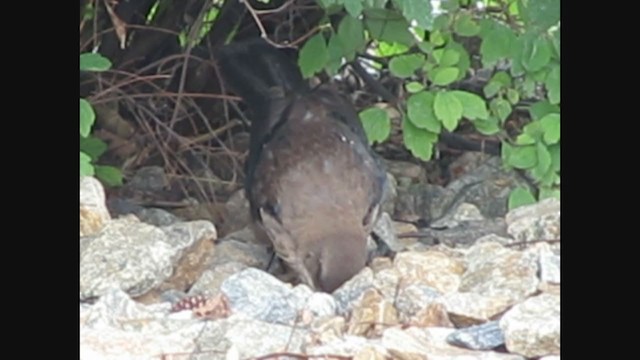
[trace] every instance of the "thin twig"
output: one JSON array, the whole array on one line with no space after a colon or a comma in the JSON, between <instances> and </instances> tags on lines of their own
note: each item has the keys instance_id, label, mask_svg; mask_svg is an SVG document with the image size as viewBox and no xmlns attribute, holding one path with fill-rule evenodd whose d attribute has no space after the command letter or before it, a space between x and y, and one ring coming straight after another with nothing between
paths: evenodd
<instances>
[{"instance_id":1,"label":"thin twig","mask_svg":"<svg viewBox=\"0 0 640 360\"><path fill-rule=\"evenodd\" d=\"M263 39L272 45L279 48L284 47L274 42L270 39L269 38L265 29L257 14L256 10L249 4L248 0L239 0L240 2L244 4L247 10L253 18L255 23L259 30Z\"/></svg>"},{"instance_id":2,"label":"thin twig","mask_svg":"<svg viewBox=\"0 0 640 360\"><path fill-rule=\"evenodd\" d=\"M258 15L266 14L277 13L285 9L289 6L295 1L293 0L288 0L282 5L274 9L264 10L255 10L254 8L255 13Z\"/></svg>"},{"instance_id":3,"label":"thin twig","mask_svg":"<svg viewBox=\"0 0 640 360\"><path fill-rule=\"evenodd\" d=\"M209 1L205 1L197 18L192 25L187 38L187 45L185 51L185 55L190 55L195 42L194 40L199 32L204 22L205 15L210 9L213 3ZM169 127L173 127L177 118L178 113L180 109L180 105L182 98L182 94L186 81L187 71L190 56L186 56L182 68L179 84L178 95L172 116L169 123Z\"/></svg>"}]
</instances>

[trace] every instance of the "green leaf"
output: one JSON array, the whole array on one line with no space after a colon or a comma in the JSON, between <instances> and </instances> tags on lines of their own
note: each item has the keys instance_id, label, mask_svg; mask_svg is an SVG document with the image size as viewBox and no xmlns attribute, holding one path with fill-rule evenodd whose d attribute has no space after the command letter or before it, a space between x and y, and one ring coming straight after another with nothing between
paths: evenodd
<instances>
[{"instance_id":1,"label":"green leaf","mask_svg":"<svg viewBox=\"0 0 640 360\"><path fill-rule=\"evenodd\" d=\"M503 85L497 82L488 82L483 89L483 91L486 97L490 98L496 95L503 87Z\"/></svg>"},{"instance_id":2,"label":"green leaf","mask_svg":"<svg viewBox=\"0 0 640 360\"><path fill-rule=\"evenodd\" d=\"M80 98L80 135L83 137L87 137L90 133L92 127L95 121L95 114L93 108L87 100Z\"/></svg>"},{"instance_id":3,"label":"green leaf","mask_svg":"<svg viewBox=\"0 0 640 360\"><path fill-rule=\"evenodd\" d=\"M360 112L359 116L370 144L377 142L383 142L389 137L391 128L390 120L386 111L376 107L371 107Z\"/></svg>"},{"instance_id":4,"label":"green leaf","mask_svg":"<svg viewBox=\"0 0 640 360\"><path fill-rule=\"evenodd\" d=\"M548 114L553 113L560 113L560 107L552 104L547 101L543 100L536 103L530 106L529 110L532 120L539 120Z\"/></svg>"},{"instance_id":5,"label":"green leaf","mask_svg":"<svg viewBox=\"0 0 640 360\"><path fill-rule=\"evenodd\" d=\"M388 0L364 0L365 2L365 8L380 8L380 9L384 8Z\"/></svg>"},{"instance_id":6,"label":"green leaf","mask_svg":"<svg viewBox=\"0 0 640 360\"><path fill-rule=\"evenodd\" d=\"M522 133L524 134L520 134L516 139L516 144L519 145L532 145L536 143L536 139L530 135L526 133Z\"/></svg>"},{"instance_id":7,"label":"green leaf","mask_svg":"<svg viewBox=\"0 0 640 360\"><path fill-rule=\"evenodd\" d=\"M366 44L366 41L364 35L364 27L362 21L350 16L344 16L339 26L337 35L340 39L340 42L343 47L344 55L348 61L352 61L354 58L356 53L363 50Z\"/></svg>"},{"instance_id":8,"label":"green leaf","mask_svg":"<svg viewBox=\"0 0 640 360\"><path fill-rule=\"evenodd\" d=\"M540 185L544 187L549 187L560 184L560 178L559 174L553 171L548 171L539 181Z\"/></svg>"},{"instance_id":9,"label":"green leaf","mask_svg":"<svg viewBox=\"0 0 640 360\"><path fill-rule=\"evenodd\" d=\"M410 120L404 119L403 124L403 138L405 146L412 154L414 156L422 160L427 161L431 159L434 144L437 140L437 135L426 130L415 127Z\"/></svg>"},{"instance_id":10,"label":"green leaf","mask_svg":"<svg viewBox=\"0 0 640 360\"><path fill-rule=\"evenodd\" d=\"M455 67L438 67L433 71L429 73L429 77L434 84L439 86L443 86L448 85L454 82L457 78L459 74L460 70Z\"/></svg>"},{"instance_id":11,"label":"green leaf","mask_svg":"<svg viewBox=\"0 0 640 360\"><path fill-rule=\"evenodd\" d=\"M560 146L559 144L549 145L548 148L549 152L551 156L552 164L552 169L557 172L559 172L561 168L560 165Z\"/></svg>"},{"instance_id":12,"label":"green leaf","mask_svg":"<svg viewBox=\"0 0 640 360\"><path fill-rule=\"evenodd\" d=\"M559 64L555 64L551 69L546 79L545 84L547 91L548 97L551 104L560 104L560 68Z\"/></svg>"},{"instance_id":13,"label":"green leaf","mask_svg":"<svg viewBox=\"0 0 640 360\"><path fill-rule=\"evenodd\" d=\"M540 31L545 30L552 26L557 24L560 20L560 0L518 0L518 7L521 15L526 24Z\"/></svg>"},{"instance_id":14,"label":"green leaf","mask_svg":"<svg viewBox=\"0 0 640 360\"><path fill-rule=\"evenodd\" d=\"M551 155L544 144L538 142L536 146L537 158L537 162L535 170L536 173L541 175L540 178L550 169L552 164Z\"/></svg>"},{"instance_id":15,"label":"green leaf","mask_svg":"<svg viewBox=\"0 0 640 360\"><path fill-rule=\"evenodd\" d=\"M501 129L498 125L498 118L490 118L486 120L482 119L472 120L474 126L478 131L484 135L490 136L499 133Z\"/></svg>"},{"instance_id":16,"label":"green leaf","mask_svg":"<svg viewBox=\"0 0 640 360\"><path fill-rule=\"evenodd\" d=\"M466 12L461 12L455 21L454 26L454 30L458 35L468 37L474 36L480 34L480 27L475 21L472 17L470 13Z\"/></svg>"},{"instance_id":17,"label":"green leaf","mask_svg":"<svg viewBox=\"0 0 640 360\"><path fill-rule=\"evenodd\" d=\"M385 57L402 54L407 52L409 48L406 45L395 42L393 43L382 41L378 43L377 50L378 56Z\"/></svg>"},{"instance_id":18,"label":"green leaf","mask_svg":"<svg viewBox=\"0 0 640 360\"><path fill-rule=\"evenodd\" d=\"M464 46L454 41L451 41L447 44L446 49L451 49L456 51L459 55L459 60L457 63L457 67L459 70L459 74L457 80L461 80L465 77L470 66L470 60L468 52L465 50Z\"/></svg>"},{"instance_id":19,"label":"green leaf","mask_svg":"<svg viewBox=\"0 0 640 360\"><path fill-rule=\"evenodd\" d=\"M532 73L540 70L549 63L551 56L551 50L548 42L544 37L530 36L525 39L522 57L522 64L526 70Z\"/></svg>"},{"instance_id":20,"label":"green leaf","mask_svg":"<svg viewBox=\"0 0 640 360\"><path fill-rule=\"evenodd\" d=\"M516 37L513 31L509 28L501 24L496 23L490 31L483 37L480 49L480 53L482 56L482 62L485 67L494 66L498 59L509 57L514 43L516 43Z\"/></svg>"},{"instance_id":21,"label":"green leaf","mask_svg":"<svg viewBox=\"0 0 640 360\"><path fill-rule=\"evenodd\" d=\"M560 114L555 113L551 113L544 116L540 121L540 123L544 131L543 140L549 145L557 143L560 141Z\"/></svg>"},{"instance_id":22,"label":"green leaf","mask_svg":"<svg viewBox=\"0 0 640 360\"><path fill-rule=\"evenodd\" d=\"M325 67L325 69L330 76L335 76L342 65L343 53L343 47L340 39L337 35L333 35L329 40L327 48L327 51L329 55L329 59Z\"/></svg>"},{"instance_id":23,"label":"green leaf","mask_svg":"<svg viewBox=\"0 0 640 360\"><path fill-rule=\"evenodd\" d=\"M411 47L416 41L414 37L408 30L410 26L407 21L396 13L385 9L367 9L365 12L365 25L371 36L376 40L390 42L397 42Z\"/></svg>"},{"instance_id":24,"label":"green leaf","mask_svg":"<svg viewBox=\"0 0 640 360\"><path fill-rule=\"evenodd\" d=\"M123 185L123 176L121 170L117 168L110 166L105 166L95 165L95 173L98 178L106 185L111 187Z\"/></svg>"},{"instance_id":25,"label":"green leaf","mask_svg":"<svg viewBox=\"0 0 640 360\"><path fill-rule=\"evenodd\" d=\"M543 200L549 198L555 198L559 200L560 200L560 189L553 188L547 187L541 187L540 189L539 196L539 200Z\"/></svg>"},{"instance_id":26,"label":"green leaf","mask_svg":"<svg viewBox=\"0 0 640 360\"><path fill-rule=\"evenodd\" d=\"M407 101L407 114L409 119L416 127L428 130L434 133L441 133L441 124L436 117L433 108L435 98L433 93L423 91L409 97Z\"/></svg>"},{"instance_id":27,"label":"green leaf","mask_svg":"<svg viewBox=\"0 0 640 360\"><path fill-rule=\"evenodd\" d=\"M433 60L435 60L435 62L439 64L443 53L444 53L444 49L440 48L433 51L432 56Z\"/></svg>"},{"instance_id":28,"label":"green leaf","mask_svg":"<svg viewBox=\"0 0 640 360\"><path fill-rule=\"evenodd\" d=\"M418 69L424 64L425 58L423 54L410 54L408 55L401 55L393 58L389 63L389 69L393 75L402 78L411 77L415 72Z\"/></svg>"},{"instance_id":29,"label":"green leaf","mask_svg":"<svg viewBox=\"0 0 640 360\"><path fill-rule=\"evenodd\" d=\"M486 37L499 23L492 19L484 17L483 17L479 19L478 23L480 27L480 31L479 36L482 38Z\"/></svg>"},{"instance_id":30,"label":"green leaf","mask_svg":"<svg viewBox=\"0 0 640 360\"><path fill-rule=\"evenodd\" d=\"M499 84L505 88L511 87L512 83L512 79L510 75L504 71L497 71L492 77L489 82L495 82Z\"/></svg>"},{"instance_id":31,"label":"green leaf","mask_svg":"<svg viewBox=\"0 0 640 360\"><path fill-rule=\"evenodd\" d=\"M435 18L433 22L432 30L434 31L439 30L437 31L444 30L449 31L451 16L448 14L444 13L437 16Z\"/></svg>"},{"instance_id":32,"label":"green leaf","mask_svg":"<svg viewBox=\"0 0 640 360\"><path fill-rule=\"evenodd\" d=\"M111 64L110 60L97 53L85 53L80 55L80 71L93 71L98 72L105 71L111 68L112 64Z\"/></svg>"},{"instance_id":33,"label":"green leaf","mask_svg":"<svg viewBox=\"0 0 640 360\"><path fill-rule=\"evenodd\" d=\"M424 89L424 85L418 82L412 81L414 82L410 82L405 85L405 89L410 93L417 93L423 90Z\"/></svg>"},{"instance_id":34,"label":"green leaf","mask_svg":"<svg viewBox=\"0 0 640 360\"><path fill-rule=\"evenodd\" d=\"M508 160L508 164L516 168L521 169L528 169L532 168L536 165L537 157L536 146L532 145L526 146L519 146L511 148L511 153Z\"/></svg>"},{"instance_id":35,"label":"green leaf","mask_svg":"<svg viewBox=\"0 0 640 360\"><path fill-rule=\"evenodd\" d=\"M506 142L502 142L501 153L501 157L503 164L504 167L508 169L512 167L509 163L509 160L513 151L513 146Z\"/></svg>"},{"instance_id":36,"label":"green leaf","mask_svg":"<svg viewBox=\"0 0 640 360\"><path fill-rule=\"evenodd\" d=\"M423 41L418 44L418 46L421 51L426 54L430 54L433 50L434 47L433 44L427 41Z\"/></svg>"},{"instance_id":37,"label":"green leaf","mask_svg":"<svg viewBox=\"0 0 640 360\"><path fill-rule=\"evenodd\" d=\"M337 4L338 3L337 0L318 0L322 8L327 9L333 5Z\"/></svg>"},{"instance_id":38,"label":"green leaf","mask_svg":"<svg viewBox=\"0 0 640 360\"><path fill-rule=\"evenodd\" d=\"M91 158L86 154L81 151L80 154L80 176L93 176L94 174L94 169L92 164L91 163Z\"/></svg>"},{"instance_id":39,"label":"green leaf","mask_svg":"<svg viewBox=\"0 0 640 360\"><path fill-rule=\"evenodd\" d=\"M304 77L308 78L324 68L325 64L329 61L329 55L326 42L322 34L318 33L306 42L300 51L298 62L301 71Z\"/></svg>"},{"instance_id":40,"label":"green leaf","mask_svg":"<svg viewBox=\"0 0 640 360\"><path fill-rule=\"evenodd\" d=\"M552 37L552 43L557 59L560 60L561 51L560 50L560 29L559 26L557 30L553 32Z\"/></svg>"},{"instance_id":41,"label":"green leaf","mask_svg":"<svg viewBox=\"0 0 640 360\"><path fill-rule=\"evenodd\" d=\"M549 66L545 66L540 70L533 72L528 73L528 76L530 76L538 83L542 83L546 81L548 74L550 70Z\"/></svg>"},{"instance_id":42,"label":"green leaf","mask_svg":"<svg viewBox=\"0 0 640 360\"><path fill-rule=\"evenodd\" d=\"M455 65L459 62L460 58L460 54L457 50L452 48L447 48L449 49L444 49L438 61L439 65L444 66L451 66Z\"/></svg>"},{"instance_id":43,"label":"green leaf","mask_svg":"<svg viewBox=\"0 0 640 360\"><path fill-rule=\"evenodd\" d=\"M452 11L457 11L460 7L461 0L446 0L444 1L440 1L440 5L443 10L454 12Z\"/></svg>"},{"instance_id":44,"label":"green leaf","mask_svg":"<svg viewBox=\"0 0 640 360\"><path fill-rule=\"evenodd\" d=\"M527 188L519 187L512 190L509 196L508 202L508 206L509 210L512 210L519 207L536 203L535 197L531 193Z\"/></svg>"},{"instance_id":45,"label":"green leaf","mask_svg":"<svg viewBox=\"0 0 640 360\"><path fill-rule=\"evenodd\" d=\"M353 18L357 18L361 13L363 9L362 0L343 0L345 9Z\"/></svg>"},{"instance_id":46,"label":"green leaf","mask_svg":"<svg viewBox=\"0 0 640 360\"><path fill-rule=\"evenodd\" d=\"M508 8L508 13L513 16L519 16L520 12L518 8L518 2L516 1L511 1L511 2Z\"/></svg>"},{"instance_id":47,"label":"green leaf","mask_svg":"<svg viewBox=\"0 0 640 360\"><path fill-rule=\"evenodd\" d=\"M107 149L107 144L103 141L97 138L93 137L80 137L80 151L88 155L92 159L98 159Z\"/></svg>"},{"instance_id":48,"label":"green leaf","mask_svg":"<svg viewBox=\"0 0 640 360\"><path fill-rule=\"evenodd\" d=\"M463 109L463 116L468 119L472 120L481 119L485 119L485 120L489 118L489 114L487 110L485 101L479 96L475 94L463 91L452 91L451 93L456 96L462 105Z\"/></svg>"},{"instance_id":49,"label":"green leaf","mask_svg":"<svg viewBox=\"0 0 640 360\"><path fill-rule=\"evenodd\" d=\"M404 0L400 1L394 1L394 4L401 10L404 17L410 21L415 20L418 26L427 30L431 30L433 25L433 14L431 2L430 0Z\"/></svg>"},{"instance_id":50,"label":"green leaf","mask_svg":"<svg viewBox=\"0 0 640 360\"><path fill-rule=\"evenodd\" d=\"M444 45L446 41L445 40L441 32L439 31L434 31L430 33L430 35L429 42L433 44L435 46L440 46Z\"/></svg>"},{"instance_id":51,"label":"green leaf","mask_svg":"<svg viewBox=\"0 0 640 360\"><path fill-rule=\"evenodd\" d=\"M463 107L460 101L456 95L450 92L438 92L435 97L434 104L435 115L440 119L443 125L447 130L452 131L456 128L463 114Z\"/></svg>"},{"instance_id":52,"label":"green leaf","mask_svg":"<svg viewBox=\"0 0 640 360\"><path fill-rule=\"evenodd\" d=\"M536 84L534 80L529 76L525 76L523 80L519 82L518 87L523 95L524 98L530 98L535 97Z\"/></svg>"},{"instance_id":53,"label":"green leaf","mask_svg":"<svg viewBox=\"0 0 640 360\"><path fill-rule=\"evenodd\" d=\"M510 88L508 89L507 90L506 95L509 102L513 105L515 105L519 102L520 98L519 92L514 89Z\"/></svg>"},{"instance_id":54,"label":"green leaf","mask_svg":"<svg viewBox=\"0 0 640 360\"><path fill-rule=\"evenodd\" d=\"M544 131L540 122L541 121L532 121L523 128L523 132L531 137L536 140L536 142L540 140L542 137L544 133Z\"/></svg>"},{"instance_id":55,"label":"green leaf","mask_svg":"<svg viewBox=\"0 0 640 360\"><path fill-rule=\"evenodd\" d=\"M494 98L490 103L490 107L493 113L497 115L501 122L504 122L512 112L512 108L510 103L508 101L501 98Z\"/></svg>"},{"instance_id":56,"label":"green leaf","mask_svg":"<svg viewBox=\"0 0 640 360\"><path fill-rule=\"evenodd\" d=\"M524 36L517 36L511 45L510 50L508 55L511 59L511 67L509 71L513 77L519 77L525 74L525 69L522 64L524 51L524 44L528 39Z\"/></svg>"}]
</instances>

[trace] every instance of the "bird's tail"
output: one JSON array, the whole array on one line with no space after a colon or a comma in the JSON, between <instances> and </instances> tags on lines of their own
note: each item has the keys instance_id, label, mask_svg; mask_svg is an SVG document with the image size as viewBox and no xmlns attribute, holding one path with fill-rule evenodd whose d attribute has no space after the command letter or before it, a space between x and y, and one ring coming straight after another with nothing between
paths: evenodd
<instances>
[{"instance_id":1,"label":"bird's tail","mask_svg":"<svg viewBox=\"0 0 640 360\"><path fill-rule=\"evenodd\" d=\"M307 87L297 65L293 49L280 49L268 44L262 37L250 40L234 43L224 46L218 51L217 60L221 74L227 86L243 99L255 113L262 113L267 110L275 89L281 94L286 95L296 92L304 91Z\"/></svg>"}]
</instances>

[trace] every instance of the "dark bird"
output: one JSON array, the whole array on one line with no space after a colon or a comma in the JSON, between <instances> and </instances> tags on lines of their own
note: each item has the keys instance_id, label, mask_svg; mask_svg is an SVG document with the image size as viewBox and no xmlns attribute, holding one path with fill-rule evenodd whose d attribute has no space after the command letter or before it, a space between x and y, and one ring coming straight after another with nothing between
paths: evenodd
<instances>
[{"instance_id":1,"label":"dark bird","mask_svg":"<svg viewBox=\"0 0 640 360\"><path fill-rule=\"evenodd\" d=\"M369 146L363 128L353 105L328 84L312 88L304 81L296 63L295 54L291 49L278 49L260 38L221 47L217 57L220 72L228 86L243 99L251 111L250 148L245 189L250 205L252 219L257 227L267 235L279 257L295 272L301 281L316 289L331 292L357 273L366 265L367 257L366 242L377 217L385 186L386 174L379 160Z\"/></svg>"}]
</instances>

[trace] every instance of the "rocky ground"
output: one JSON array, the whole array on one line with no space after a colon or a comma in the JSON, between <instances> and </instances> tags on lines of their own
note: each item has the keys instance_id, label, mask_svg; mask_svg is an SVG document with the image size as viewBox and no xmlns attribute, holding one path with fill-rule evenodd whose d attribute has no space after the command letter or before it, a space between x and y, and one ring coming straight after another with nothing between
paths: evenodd
<instances>
[{"instance_id":1,"label":"rocky ground","mask_svg":"<svg viewBox=\"0 0 640 360\"><path fill-rule=\"evenodd\" d=\"M81 178L80 207L80 351L82 359L423 359L435 360L472 359L560 359L560 202L552 199L506 212L506 199L511 189L523 181L500 168L499 158L458 164L465 169L464 175L445 186L424 185L422 168L406 164L388 164L393 187L375 231L377 243L371 239L372 260L370 265L332 294L314 292L305 285L293 286L278 279L278 265L267 268L272 257L266 245L254 239L247 226L246 202L240 192L229 199L223 238L210 220L185 221L163 209L135 208L119 212L107 207L103 188L94 178ZM429 226L415 227L415 219L427 220Z\"/></svg>"}]
</instances>

